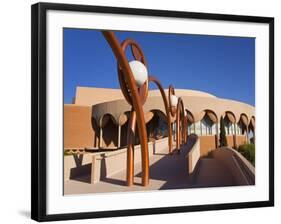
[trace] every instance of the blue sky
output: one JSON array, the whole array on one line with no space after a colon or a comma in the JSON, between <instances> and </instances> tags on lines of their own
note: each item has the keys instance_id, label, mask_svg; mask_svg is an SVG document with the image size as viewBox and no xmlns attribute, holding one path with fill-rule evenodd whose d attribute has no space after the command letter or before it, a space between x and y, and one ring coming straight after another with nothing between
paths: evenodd
<instances>
[{"instance_id":1,"label":"blue sky","mask_svg":"<svg viewBox=\"0 0 281 224\"><path fill-rule=\"evenodd\" d=\"M156 76L161 82L164 88L168 88L169 84L173 84L175 88L191 89L203 91L207 92L222 98L238 100L255 106L255 38L249 38L176 34L147 33L141 32L115 32L120 42L127 38L131 38L137 41L141 46L147 60L149 74ZM94 30L72 29L64 29L64 103L71 103L72 99L75 95L76 86L119 88L119 85L116 68L116 60L109 46L100 31Z\"/></svg>"}]
</instances>

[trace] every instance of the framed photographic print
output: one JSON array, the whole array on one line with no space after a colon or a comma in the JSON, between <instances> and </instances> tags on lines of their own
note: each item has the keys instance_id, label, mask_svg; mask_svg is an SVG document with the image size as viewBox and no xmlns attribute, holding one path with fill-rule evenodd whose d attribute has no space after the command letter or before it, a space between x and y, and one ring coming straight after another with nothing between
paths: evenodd
<instances>
[{"instance_id":1,"label":"framed photographic print","mask_svg":"<svg viewBox=\"0 0 281 224\"><path fill-rule=\"evenodd\" d=\"M47 3L39 3L32 6L32 219L43 221L152 214L257 207L274 206L274 18L156 10Z\"/></svg>"}]
</instances>

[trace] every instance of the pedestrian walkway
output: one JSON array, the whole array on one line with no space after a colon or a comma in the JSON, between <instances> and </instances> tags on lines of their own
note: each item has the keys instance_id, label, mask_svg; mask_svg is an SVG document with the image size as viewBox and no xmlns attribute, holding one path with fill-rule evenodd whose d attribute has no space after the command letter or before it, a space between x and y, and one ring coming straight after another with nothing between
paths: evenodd
<instances>
[{"instance_id":1,"label":"pedestrian walkway","mask_svg":"<svg viewBox=\"0 0 281 224\"><path fill-rule=\"evenodd\" d=\"M189 176L187 169L187 165L186 156L190 147L187 143L181 149L179 154L175 151L172 155L161 153L156 153L150 157L150 181L148 186L144 187L141 184L141 163L135 164L135 170L134 185L130 187L126 186L126 170L124 170L104 179L98 183L90 184L90 174L75 179L64 181L64 194L73 194L96 193L116 192L139 191L150 191L154 190L177 189L200 187L231 186L237 185L229 170L219 161L211 157L204 157L200 159L193 174Z\"/></svg>"}]
</instances>

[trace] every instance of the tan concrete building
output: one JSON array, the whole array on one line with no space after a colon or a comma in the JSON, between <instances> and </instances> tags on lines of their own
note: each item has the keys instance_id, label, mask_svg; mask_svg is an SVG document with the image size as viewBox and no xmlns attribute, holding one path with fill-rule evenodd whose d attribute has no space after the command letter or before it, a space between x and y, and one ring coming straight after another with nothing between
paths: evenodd
<instances>
[{"instance_id":1,"label":"tan concrete building","mask_svg":"<svg viewBox=\"0 0 281 224\"><path fill-rule=\"evenodd\" d=\"M87 149L116 150L126 147L126 141L128 120L131 108L124 98L120 89L77 87L75 96L73 100L73 104L64 104L64 146L65 150L74 149L82 150ZM241 102L219 98L215 96L204 92L191 90L177 89L175 91L177 96L182 98L187 113L188 121L188 135L194 133L198 135L200 139L200 152L201 156L206 154L217 147L220 127L220 118L223 117L226 125L227 142L230 147L238 146L250 140L248 136L254 136L255 124L255 107ZM144 106L146 124L149 141L167 137L167 125L164 105L159 90L150 90L147 100ZM135 144L139 142L136 135ZM169 95L167 89L165 94Z\"/></svg>"}]
</instances>

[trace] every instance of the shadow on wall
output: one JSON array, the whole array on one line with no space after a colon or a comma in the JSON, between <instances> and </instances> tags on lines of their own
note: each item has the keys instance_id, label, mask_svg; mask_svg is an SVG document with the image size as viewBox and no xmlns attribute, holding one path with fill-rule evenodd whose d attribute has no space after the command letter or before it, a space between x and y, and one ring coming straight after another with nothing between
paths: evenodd
<instances>
[{"instance_id":1,"label":"shadow on wall","mask_svg":"<svg viewBox=\"0 0 281 224\"><path fill-rule=\"evenodd\" d=\"M101 141L103 148L109 147L117 147L118 143L118 127L114 121L112 115L107 114L103 116L101 120L102 122L102 137L101 139L100 132L100 128L95 118L93 117L91 117L91 125L94 132L95 133L93 137L94 145L94 147L98 147L99 143L99 141Z\"/></svg>"},{"instance_id":2,"label":"shadow on wall","mask_svg":"<svg viewBox=\"0 0 281 224\"><path fill-rule=\"evenodd\" d=\"M84 156L83 154L78 155L76 154L72 156L75 162L76 167L70 169L70 177L69 179L87 183L91 184L91 179L92 165L91 163L82 165ZM107 179L109 178L106 178L107 174L106 164L105 160L104 155L101 155L102 159L101 158L100 175L101 180L107 182Z\"/></svg>"},{"instance_id":3,"label":"shadow on wall","mask_svg":"<svg viewBox=\"0 0 281 224\"><path fill-rule=\"evenodd\" d=\"M87 175L90 173L91 173L91 164L88 164L82 165L84 156L83 154L74 154L72 155L75 162L76 167L70 169L70 176L69 178L73 180L77 180L82 182L89 183L91 182L90 176Z\"/></svg>"}]
</instances>

